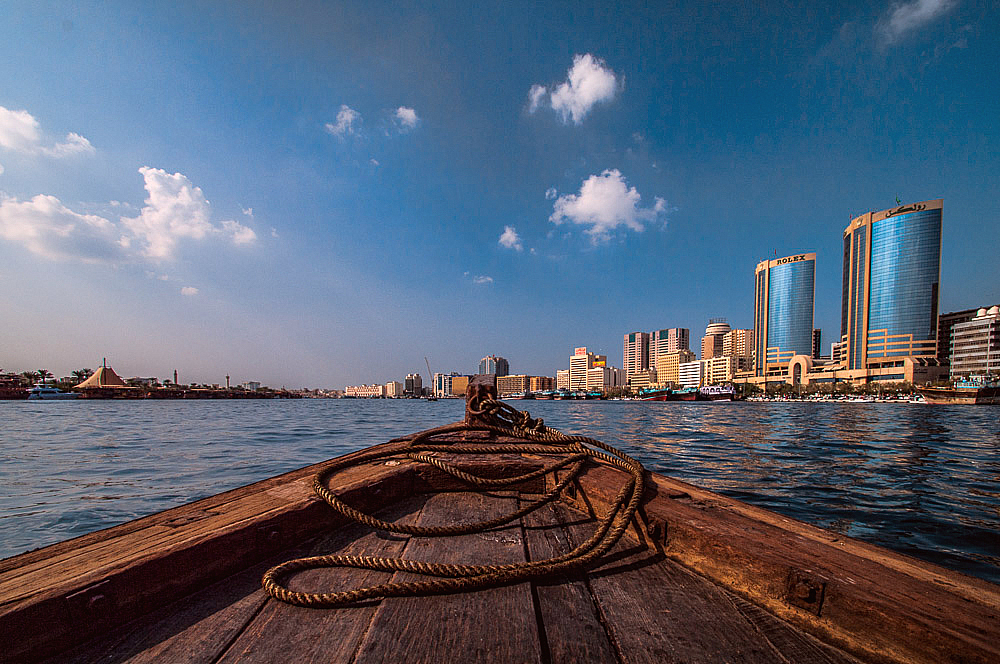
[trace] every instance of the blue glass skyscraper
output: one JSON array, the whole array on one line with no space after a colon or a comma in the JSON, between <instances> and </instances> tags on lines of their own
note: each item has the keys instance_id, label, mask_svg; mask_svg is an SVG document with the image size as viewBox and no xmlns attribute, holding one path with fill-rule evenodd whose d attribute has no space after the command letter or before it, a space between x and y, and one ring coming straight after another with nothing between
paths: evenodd
<instances>
[{"instance_id":1,"label":"blue glass skyscraper","mask_svg":"<svg viewBox=\"0 0 1000 664\"><path fill-rule=\"evenodd\" d=\"M811 356L814 314L815 272L815 253L794 255L772 260L761 261L756 267L755 314L754 324L755 362L755 372L759 377L787 366L794 354Z\"/></svg>"},{"instance_id":2,"label":"blue glass skyscraper","mask_svg":"<svg viewBox=\"0 0 1000 664\"><path fill-rule=\"evenodd\" d=\"M848 370L860 370L879 367L902 366L902 357L936 357L936 348L942 217L942 199L937 199L864 214L854 219L844 232L844 239L841 340Z\"/></svg>"}]
</instances>

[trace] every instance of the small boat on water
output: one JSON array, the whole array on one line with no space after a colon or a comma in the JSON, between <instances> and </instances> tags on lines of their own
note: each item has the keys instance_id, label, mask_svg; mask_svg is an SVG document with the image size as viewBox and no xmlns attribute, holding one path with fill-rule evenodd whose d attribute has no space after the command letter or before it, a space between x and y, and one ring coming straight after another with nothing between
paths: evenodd
<instances>
[{"instance_id":1,"label":"small boat on water","mask_svg":"<svg viewBox=\"0 0 1000 664\"><path fill-rule=\"evenodd\" d=\"M58 388L41 384L37 384L29 390L27 400L70 400L79 398L79 394L75 392L66 392Z\"/></svg>"},{"instance_id":2,"label":"small boat on water","mask_svg":"<svg viewBox=\"0 0 1000 664\"><path fill-rule=\"evenodd\" d=\"M732 385L709 385L699 388L698 393L697 400L706 401L733 401L735 398L735 391Z\"/></svg>"},{"instance_id":3,"label":"small boat on water","mask_svg":"<svg viewBox=\"0 0 1000 664\"><path fill-rule=\"evenodd\" d=\"M653 662L992 663L1000 660L1000 586L865 543L643 469L637 461L599 440L562 434L496 399L495 377L478 376L469 383L464 421L413 434L209 498L0 561L0 662L290 662Z\"/></svg>"},{"instance_id":4,"label":"small boat on water","mask_svg":"<svg viewBox=\"0 0 1000 664\"><path fill-rule=\"evenodd\" d=\"M988 404L993 405L1000 404L1000 379L988 376L972 376L956 382L953 387L940 387L928 386L915 388L927 404L947 405L956 404Z\"/></svg>"},{"instance_id":5,"label":"small boat on water","mask_svg":"<svg viewBox=\"0 0 1000 664\"><path fill-rule=\"evenodd\" d=\"M698 389L689 387L676 390L669 388L642 388L639 392L638 396L639 400L648 401L695 401L698 397Z\"/></svg>"}]
</instances>

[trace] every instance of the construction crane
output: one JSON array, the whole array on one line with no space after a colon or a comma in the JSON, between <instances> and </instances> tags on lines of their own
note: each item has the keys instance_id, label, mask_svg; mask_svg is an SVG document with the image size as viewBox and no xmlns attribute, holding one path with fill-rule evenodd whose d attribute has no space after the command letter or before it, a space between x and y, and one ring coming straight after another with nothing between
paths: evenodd
<instances>
[{"instance_id":1,"label":"construction crane","mask_svg":"<svg viewBox=\"0 0 1000 664\"><path fill-rule=\"evenodd\" d=\"M427 400L432 400L436 401L436 397L434 393L435 389L434 383L433 376L429 363L428 359L425 355L425 363L427 367L428 371L431 389L431 393Z\"/></svg>"}]
</instances>

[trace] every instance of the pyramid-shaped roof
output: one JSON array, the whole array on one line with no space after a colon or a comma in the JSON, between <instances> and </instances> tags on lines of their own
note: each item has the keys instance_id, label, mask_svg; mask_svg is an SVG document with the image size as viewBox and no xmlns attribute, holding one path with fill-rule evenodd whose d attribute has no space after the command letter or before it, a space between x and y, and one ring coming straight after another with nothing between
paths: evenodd
<instances>
[{"instance_id":1,"label":"pyramid-shaped roof","mask_svg":"<svg viewBox=\"0 0 1000 664\"><path fill-rule=\"evenodd\" d=\"M116 373L111 367L103 366L97 369L95 373L79 384L74 387L78 388L85 388L128 387L124 381Z\"/></svg>"}]
</instances>

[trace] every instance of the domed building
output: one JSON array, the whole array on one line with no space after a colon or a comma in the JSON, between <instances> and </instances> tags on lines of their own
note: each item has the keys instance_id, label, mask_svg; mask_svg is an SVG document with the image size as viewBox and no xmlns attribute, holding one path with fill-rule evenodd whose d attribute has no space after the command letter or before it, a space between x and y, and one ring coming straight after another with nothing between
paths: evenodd
<instances>
[{"instance_id":1,"label":"domed building","mask_svg":"<svg viewBox=\"0 0 1000 664\"><path fill-rule=\"evenodd\" d=\"M702 339L701 352L701 359L705 360L723 355L723 345L725 335L731 331L731 327L725 318L715 318L710 320L706 330L705 335Z\"/></svg>"}]
</instances>

